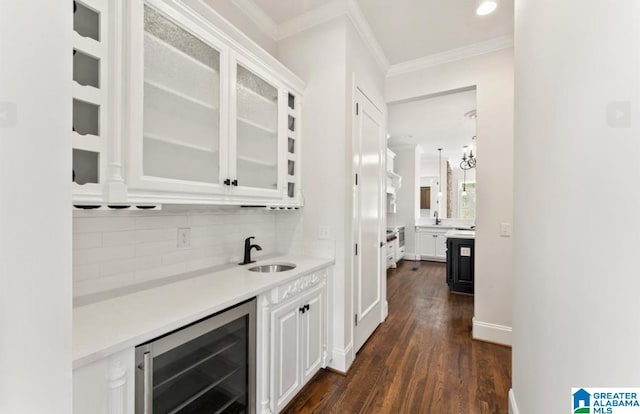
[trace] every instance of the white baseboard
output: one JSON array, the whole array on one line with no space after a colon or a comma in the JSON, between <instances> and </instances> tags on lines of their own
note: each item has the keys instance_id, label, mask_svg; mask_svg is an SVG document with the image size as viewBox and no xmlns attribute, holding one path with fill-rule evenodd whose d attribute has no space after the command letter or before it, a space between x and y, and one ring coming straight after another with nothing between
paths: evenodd
<instances>
[{"instance_id":1,"label":"white baseboard","mask_svg":"<svg viewBox=\"0 0 640 414\"><path fill-rule=\"evenodd\" d=\"M344 349L334 348L332 358L329 362L328 367L332 369L341 373L346 374L354 359L353 347L353 343L351 343Z\"/></svg>"},{"instance_id":2,"label":"white baseboard","mask_svg":"<svg viewBox=\"0 0 640 414\"><path fill-rule=\"evenodd\" d=\"M405 252L401 259L405 259L404 260L416 261L420 260L419 254L418 256L417 254L410 252Z\"/></svg>"},{"instance_id":3,"label":"white baseboard","mask_svg":"<svg viewBox=\"0 0 640 414\"><path fill-rule=\"evenodd\" d=\"M412 261L420 261L424 260L427 261L442 262L446 262L446 258L422 255L414 253L408 252L406 252L402 257L402 259Z\"/></svg>"},{"instance_id":4,"label":"white baseboard","mask_svg":"<svg viewBox=\"0 0 640 414\"><path fill-rule=\"evenodd\" d=\"M519 414L519 412L516 401L515 396L513 389L509 389L509 414Z\"/></svg>"},{"instance_id":5,"label":"white baseboard","mask_svg":"<svg viewBox=\"0 0 640 414\"><path fill-rule=\"evenodd\" d=\"M478 321L474 316L473 321L473 331L472 336L474 339L510 346L512 344L511 340L512 328L508 326L499 325L486 322Z\"/></svg>"}]
</instances>

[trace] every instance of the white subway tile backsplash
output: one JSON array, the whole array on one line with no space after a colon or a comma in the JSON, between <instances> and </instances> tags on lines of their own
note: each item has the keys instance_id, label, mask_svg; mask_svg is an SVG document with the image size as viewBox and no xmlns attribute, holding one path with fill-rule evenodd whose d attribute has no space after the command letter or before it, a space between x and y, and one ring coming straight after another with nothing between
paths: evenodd
<instances>
[{"instance_id":1,"label":"white subway tile backsplash","mask_svg":"<svg viewBox=\"0 0 640 414\"><path fill-rule=\"evenodd\" d=\"M74 292L74 297L83 296L115 289L131 285L135 282L135 274L122 274L108 277L101 277L97 279L85 280L78 281L74 280L73 286Z\"/></svg>"},{"instance_id":2,"label":"white subway tile backsplash","mask_svg":"<svg viewBox=\"0 0 640 414\"><path fill-rule=\"evenodd\" d=\"M145 243L149 242L160 241L177 240L177 230L172 228L164 228L160 229L155 229L135 230L135 243Z\"/></svg>"},{"instance_id":3,"label":"white subway tile backsplash","mask_svg":"<svg viewBox=\"0 0 640 414\"><path fill-rule=\"evenodd\" d=\"M289 246L298 224L300 215L284 219L281 232L277 212L256 209L224 208L186 208L173 206L156 212L100 212L94 216L87 212L74 213L74 296L79 297L173 276L210 267L239 262L242 258L243 242L246 237L254 236L255 240L264 250L252 252L254 258L283 251L278 249L280 245ZM188 248L177 248L177 230L182 227L189 227L191 231L191 242Z\"/></svg>"},{"instance_id":4,"label":"white subway tile backsplash","mask_svg":"<svg viewBox=\"0 0 640 414\"><path fill-rule=\"evenodd\" d=\"M124 231L104 232L102 238L102 245L106 247L108 246L129 245L135 244L136 241L135 236L136 232L133 230L127 230L129 231Z\"/></svg>"},{"instance_id":5,"label":"white subway tile backsplash","mask_svg":"<svg viewBox=\"0 0 640 414\"><path fill-rule=\"evenodd\" d=\"M162 215L158 216L138 217L135 218L135 224L137 229L147 229L170 228L184 227L187 226L189 221L187 216L181 215Z\"/></svg>"},{"instance_id":6,"label":"white subway tile backsplash","mask_svg":"<svg viewBox=\"0 0 640 414\"><path fill-rule=\"evenodd\" d=\"M129 259L111 261L100 265L100 276L108 276L125 273L129 273L141 270L153 268L161 265L161 258L157 256L149 256L145 257L137 257Z\"/></svg>"},{"instance_id":7,"label":"white subway tile backsplash","mask_svg":"<svg viewBox=\"0 0 640 414\"><path fill-rule=\"evenodd\" d=\"M73 262L74 266L99 263L127 258L134 257L135 253L134 246L111 246L109 247L105 247L77 250L73 256Z\"/></svg>"},{"instance_id":8,"label":"white subway tile backsplash","mask_svg":"<svg viewBox=\"0 0 640 414\"><path fill-rule=\"evenodd\" d=\"M120 231L124 230L135 229L135 217L131 217L127 216L123 217L116 216L110 217L98 216L100 217L74 217L73 222L73 233L92 233L101 232Z\"/></svg>"},{"instance_id":9,"label":"white subway tile backsplash","mask_svg":"<svg viewBox=\"0 0 640 414\"><path fill-rule=\"evenodd\" d=\"M185 262L176 263L167 265L163 265L155 268L137 271L135 273L135 283L141 283L146 282L151 280L155 280L172 276L187 272L187 266Z\"/></svg>"},{"instance_id":10,"label":"white subway tile backsplash","mask_svg":"<svg viewBox=\"0 0 640 414\"><path fill-rule=\"evenodd\" d=\"M87 280L92 279L96 279L100 277L100 264L90 264L88 265L73 266L73 280L76 281Z\"/></svg>"},{"instance_id":11,"label":"white subway tile backsplash","mask_svg":"<svg viewBox=\"0 0 640 414\"><path fill-rule=\"evenodd\" d=\"M80 233L74 234L73 241L73 249L81 249L94 248L102 246L102 233Z\"/></svg>"},{"instance_id":12,"label":"white subway tile backsplash","mask_svg":"<svg viewBox=\"0 0 640 414\"><path fill-rule=\"evenodd\" d=\"M228 216L224 214L211 214L209 215L199 215L189 216L188 221L189 225L194 226L206 226L224 224L228 222Z\"/></svg>"},{"instance_id":13,"label":"white subway tile backsplash","mask_svg":"<svg viewBox=\"0 0 640 414\"><path fill-rule=\"evenodd\" d=\"M140 257L141 256L158 255L162 255L170 252L177 248L177 240L173 240L171 241L161 241L157 242L143 243L135 245L135 255Z\"/></svg>"}]
</instances>

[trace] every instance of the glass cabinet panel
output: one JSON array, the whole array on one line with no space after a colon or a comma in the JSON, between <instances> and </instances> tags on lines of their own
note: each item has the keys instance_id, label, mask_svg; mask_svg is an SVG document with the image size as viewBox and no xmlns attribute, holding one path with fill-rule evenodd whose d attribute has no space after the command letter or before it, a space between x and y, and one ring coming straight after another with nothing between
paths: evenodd
<instances>
[{"instance_id":1,"label":"glass cabinet panel","mask_svg":"<svg viewBox=\"0 0 640 414\"><path fill-rule=\"evenodd\" d=\"M238 63L236 70L236 165L238 186L276 190L278 179L278 89Z\"/></svg>"},{"instance_id":2,"label":"glass cabinet panel","mask_svg":"<svg viewBox=\"0 0 640 414\"><path fill-rule=\"evenodd\" d=\"M153 410L154 414L178 413L182 414L217 413L245 413L248 405L248 350L247 325L248 317L243 317L155 358L153 365L153 389L154 393Z\"/></svg>"},{"instance_id":3,"label":"glass cabinet panel","mask_svg":"<svg viewBox=\"0 0 640 414\"><path fill-rule=\"evenodd\" d=\"M144 7L144 62L143 175L179 180L214 184L220 182L220 112L220 52L176 24L149 6Z\"/></svg>"}]
</instances>

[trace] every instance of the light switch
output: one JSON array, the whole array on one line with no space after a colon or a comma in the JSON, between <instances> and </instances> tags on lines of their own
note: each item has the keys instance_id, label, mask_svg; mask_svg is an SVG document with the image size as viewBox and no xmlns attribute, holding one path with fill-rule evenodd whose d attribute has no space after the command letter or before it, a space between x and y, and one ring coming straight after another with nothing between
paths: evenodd
<instances>
[{"instance_id":1,"label":"light switch","mask_svg":"<svg viewBox=\"0 0 640 414\"><path fill-rule=\"evenodd\" d=\"M320 225L319 228L318 235L318 239L323 240L329 240L330 238L330 227L325 225Z\"/></svg>"},{"instance_id":2,"label":"light switch","mask_svg":"<svg viewBox=\"0 0 640 414\"><path fill-rule=\"evenodd\" d=\"M512 235L512 224L510 223L501 223L500 228L500 236L503 237L511 237Z\"/></svg>"}]
</instances>

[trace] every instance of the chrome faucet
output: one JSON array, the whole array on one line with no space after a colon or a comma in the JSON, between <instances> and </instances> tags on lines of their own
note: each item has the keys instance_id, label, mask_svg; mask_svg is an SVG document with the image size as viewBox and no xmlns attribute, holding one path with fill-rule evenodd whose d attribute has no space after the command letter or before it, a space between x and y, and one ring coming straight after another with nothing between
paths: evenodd
<instances>
[{"instance_id":1,"label":"chrome faucet","mask_svg":"<svg viewBox=\"0 0 640 414\"><path fill-rule=\"evenodd\" d=\"M251 244L251 240L255 238L256 237L249 237L245 239L244 250L244 259L242 263L239 263L239 265L244 265L256 262L252 260L251 259L251 251L254 247L258 252L262 250L261 246L260 246L256 244Z\"/></svg>"},{"instance_id":2,"label":"chrome faucet","mask_svg":"<svg viewBox=\"0 0 640 414\"><path fill-rule=\"evenodd\" d=\"M441 219L439 219L438 209L437 211L436 209L434 213L435 221L435 225L439 225L441 223Z\"/></svg>"}]
</instances>

